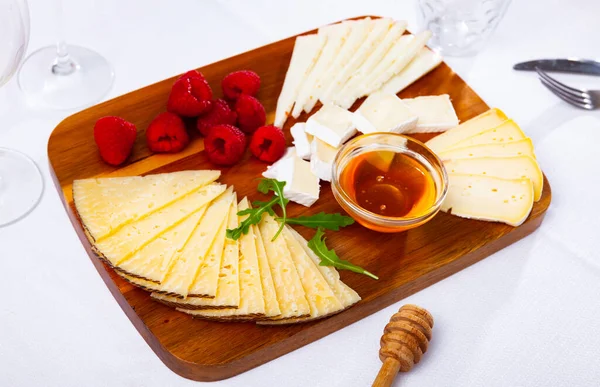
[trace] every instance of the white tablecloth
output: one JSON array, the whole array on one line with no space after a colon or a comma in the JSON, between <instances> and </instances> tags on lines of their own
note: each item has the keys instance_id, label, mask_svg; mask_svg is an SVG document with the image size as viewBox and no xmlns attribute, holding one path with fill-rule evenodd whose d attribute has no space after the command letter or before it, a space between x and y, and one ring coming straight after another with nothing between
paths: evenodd
<instances>
[{"instance_id":1,"label":"white tablecloth","mask_svg":"<svg viewBox=\"0 0 600 387\"><path fill-rule=\"evenodd\" d=\"M600 386L600 211L597 204L600 185L600 114L580 111L561 102L540 85L534 74L511 71L512 63L532 58L566 56L600 57L598 42L600 3L592 0L552 1L515 1L484 52L473 58L447 60L490 105L499 107L516 120L535 141L540 162L553 187L553 202L542 228L531 236L461 272L355 324L256 369L214 385L219 386L367 386L381 366L377 355L381 331L391 314L403 303L410 302L426 306L436 318L433 341L423 361L411 372L400 377L404 386ZM167 369L141 338L104 285L74 233L48 174L46 140L57 123L74 111L48 111L28 105L13 82L0 91L0 145L17 148L33 156L43 170L47 187L39 207L26 219L0 231L0 386L195 386ZM415 29L416 11L413 1L346 1L320 0L287 1L117 0L87 1L65 0L65 11L68 41L98 50L109 59L116 69L116 82L108 99L153 82L311 28L347 17L369 14L406 18ZM54 41L51 1L31 0L32 28L30 52ZM600 78L572 77L561 78L600 88Z\"/></svg>"}]
</instances>

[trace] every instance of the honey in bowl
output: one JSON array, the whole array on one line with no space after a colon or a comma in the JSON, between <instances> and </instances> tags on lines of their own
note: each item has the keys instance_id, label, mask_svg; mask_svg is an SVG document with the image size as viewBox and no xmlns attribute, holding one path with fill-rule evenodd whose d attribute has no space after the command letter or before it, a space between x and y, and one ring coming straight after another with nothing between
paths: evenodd
<instances>
[{"instance_id":1,"label":"honey in bowl","mask_svg":"<svg viewBox=\"0 0 600 387\"><path fill-rule=\"evenodd\" d=\"M339 181L341 187L350 197L357 204L364 209L381 216L399 218L414 218L422 215L429 211L436 201L437 193L435 181L429 170L423 163L407 154L387 149L362 152L351 159L341 173Z\"/></svg>"}]
</instances>

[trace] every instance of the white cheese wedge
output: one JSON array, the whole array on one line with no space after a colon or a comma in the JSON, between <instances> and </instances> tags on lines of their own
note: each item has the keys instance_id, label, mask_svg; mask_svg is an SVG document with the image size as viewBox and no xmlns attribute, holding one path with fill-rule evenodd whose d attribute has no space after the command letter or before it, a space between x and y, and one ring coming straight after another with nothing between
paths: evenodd
<instances>
[{"instance_id":1,"label":"white cheese wedge","mask_svg":"<svg viewBox=\"0 0 600 387\"><path fill-rule=\"evenodd\" d=\"M403 99L403 101L418 117L418 121L415 127L404 133L418 133L441 132L455 127L459 124L459 120L457 116L448 94L432 96L425 96L409 99Z\"/></svg>"},{"instance_id":2,"label":"white cheese wedge","mask_svg":"<svg viewBox=\"0 0 600 387\"><path fill-rule=\"evenodd\" d=\"M494 143L497 144L524 139L527 137L517 124L511 119L509 119L498 126L467 138L451 146L448 150L458 148L477 145L490 144Z\"/></svg>"},{"instance_id":3,"label":"white cheese wedge","mask_svg":"<svg viewBox=\"0 0 600 387\"><path fill-rule=\"evenodd\" d=\"M337 74L344 69L345 66L348 65L353 56L367 38L373 26L374 25L370 17L358 20L353 24L345 42L342 46L338 54L330 66L317 83L315 96L320 99L320 98L333 82ZM311 101L307 106L308 111L312 110L316 101Z\"/></svg>"},{"instance_id":4,"label":"white cheese wedge","mask_svg":"<svg viewBox=\"0 0 600 387\"><path fill-rule=\"evenodd\" d=\"M94 241L99 241L115 233L126 224L141 219L150 214L157 211L194 191L215 181L220 175L220 171L209 170L185 171L144 176L105 178L97 178L73 181L73 197L75 206L85 229Z\"/></svg>"},{"instance_id":5,"label":"white cheese wedge","mask_svg":"<svg viewBox=\"0 0 600 387\"><path fill-rule=\"evenodd\" d=\"M318 99L316 96L316 87L317 83L327 70L337 55L350 30L350 23L346 22L331 25L329 28L319 32L319 34L326 35L327 40L318 59L310 73L303 82L298 94L295 104L292 111L292 117L297 118L307 105Z\"/></svg>"},{"instance_id":6,"label":"white cheese wedge","mask_svg":"<svg viewBox=\"0 0 600 387\"><path fill-rule=\"evenodd\" d=\"M165 279L161 284L161 292L181 298L187 297L201 267L204 263L213 242L217 237L222 224L226 221L228 212L234 197L231 186L227 191L217 198L209 207L193 232L190 238L182 250L176 253L172 269L170 270ZM202 296L211 298L215 297L217 288L218 272L214 271L214 278L212 280L213 287L204 286Z\"/></svg>"},{"instance_id":7,"label":"white cheese wedge","mask_svg":"<svg viewBox=\"0 0 600 387\"><path fill-rule=\"evenodd\" d=\"M267 170L262 173L263 177L268 178L277 179L279 175L279 167L283 164L285 160L296 155L296 151L295 147L287 147L285 154L281 158L271 165L267 166Z\"/></svg>"},{"instance_id":8,"label":"white cheese wedge","mask_svg":"<svg viewBox=\"0 0 600 387\"><path fill-rule=\"evenodd\" d=\"M311 310L297 270L284 238L280 236L273 240L279 227L279 225L273 217L265 213L259 225L260 232L268 259L280 309L280 315L277 319L284 319L310 316Z\"/></svg>"},{"instance_id":9,"label":"white cheese wedge","mask_svg":"<svg viewBox=\"0 0 600 387\"><path fill-rule=\"evenodd\" d=\"M317 266L308 255L287 227L285 227L279 238L284 239L293 261L301 281L310 309L310 315L302 321L319 319L342 311L344 307L331 288L319 270ZM296 318L282 318L264 323L266 324L283 324L297 322Z\"/></svg>"},{"instance_id":10,"label":"white cheese wedge","mask_svg":"<svg viewBox=\"0 0 600 387\"><path fill-rule=\"evenodd\" d=\"M305 129L306 133L310 134L335 148L337 148L350 138L356 134L356 129L353 122L353 114L347 110L331 104L326 104L317 112L308 119Z\"/></svg>"},{"instance_id":11,"label":"white cheese wedge","mask_svg":"<svg viewBox=\"0 0 600 387\"><path fill-rule=\"evenodd\" d=\"M236 308L205 310L182 310L192 315L209 319L220 320L243 320L260 318L265 316L265 303L263 293L259 266L257 254L256 239L251 227L247 234L243 234L239 240L239 274L240 296L239 306ZM238 205L238 210L241 211L248 209L249 205L247 198L244 198ZM240 223L247 218L247 215L238 218Z\"/></svg>"},{"instance_id":12,"label":"white cheese wedge","mask_svg":"<svg viewBox=\"0 0 600 387\"><path fill-rule=\"evenodd\" d=\"M326 36L312 35L300 36L296 38L294 49L282 88L277 103L274 125L281 128L284 126L285 122L290 114L302 83L310 73L319 57L326 40Z\"/></svg>"},{"instance_id":13,"label":"white cheese wedge","mask_svg":"<svg viewBox=\"0 0 600 387\"><path fill-rule=\"evenodd\" d=\"M365 134L377 132L384 132L403 133L412 129L415 127L419 118L403 101L394 94L377 92L370 95L353 114L353 120L354 124L359 131Z\"/></svg>"},{"instance_id":14,"label":"white cheese wedge","mask_svg":"<svg viewBox=\"0 0 600 387\"><path fill-rule=\"evenodd\" d=\"M447 195L440 210L465 218L501 222L514 226L519 226L527 219L533 206L534 198L533 185L530 179L504 179L482 175L470 175L449 173L449 186Z\"/></svg>"},{"instance_id":15,"label":"white cheese wedge","mask_svg":"<svg viewBox=\"0 0 600 387\"><path fill-rule=\"evenodd\" d=\"M311 144L311 157L310 164L312 173L320 179L327 181L331 181L333 173L333 165L335 157L337 153L337 149L322 141L317 138L315 138Z\"/></svg>"},{"instance_id":16,"label":"white cheese wedge","mask_svg":"<svg viewBox=\"0 0 600 387\"><path fill-rule=\"evenodd\" d=\"M313 136L305 132L305 123L296 123L291 127L290 132L293 138L293 143L296 149L296 155L301 158L306 160L310 160L310 146Z\"/></svg>"},{"instance_id":17,"label":"white cheese wedge","mask_svg":"<svg viewBox=\"0 0 600 387\"><path fill-rule=\"evenodd\" d=\"M389 93L397 94L437 67L442 61L442 56L424 46L412 61L401 71L389 80L382 86L381 91Z\"/></svg>"},{"instance_id":18,"label":"white cheese wedge","mask_svg":"<svg viewBox=\"0 0 600 387\"><path fill-rule=\"evenodd\" d=\"M138 221L126 224L115 233L95 243L93 247L100 257L110 264L117 266L122 262L151 242L164 232L174 227L191 215L206 206L225 190L225 186L218 184L212 184L194 192Z\"/></svg>"},{"instance_id":19,"label":"white cheese wedge","mask_svg":"<svg viewBox=\"0 0 600 387\"><path fill-rule=\"evenodd\" d=\"M441 152L451 147L455 144L467 138L498 126L508 119L506 115L498 109L494 108L487 111L469 120L462 123L458 126L439 135L428 141L426 144L430 149L436 153Z\"/></svg>"},{"instance_id":20,"label":"white cheese wedge","mask_svg":"<svg viewBox=\"0 0 600 387\"><path fill-rule=\"evenodd\" d=\"M132 255L131 257L119 263L117 269L127 274L160 284L172 266L173 261L172 259L177 250L181 250L191 235L197 224L204 214L206 206L200 210L193 214L176 226L165 232Z\"/></svg>"},{"instance_id":21,"label":"white cheese wedge","mask_svg":"<svg viewBox=\"0 0 600 387\"><path fill-rule=\"evenodd\" d=\"M298 157L290 157L281 169L281 172L277 180L286 182L284 189L284 194L285 198L308 207L318 200L320 190L319 179L316 175L312 173L310 162L304 160Z\"/></svg>"},{"instance_id":22,"label":"white cheese wedge","mask_svg":"<svg viewBox=\"0 0 600 387\"><path fill-rule=\"evenodd\" d=\"M532 181L534 190L534 199L536 202L541 198L543 187L543 175L538 163L536 160L528 156L515 156L511 157L481 157L475 158L450 160L444 163L448 173L482 175L507 179L522 179L527 178Z\"/></svg>"},{"instance_id":23,"label":"white cheese wedge","mask_svg":"<svg viewBox=\"0 0 600 387\"><path fill-rule=\"evenodd\" d=\"M525 139L503 143L478 145L459 148L454 148L444 152L439 153L438 156L444 161L449 160L482 157L500 157L523 156L528 156L535 159L535 155L533 145L530 138L525 138Z\"/></svg>"},{"instance_id":24,"label":"white cheese wedge","mask_svg":"<svg viewBox=\"0 0 600 387\"><path fill-rule=\"evenodd\" d=\"M371 26L367 37L363 43L357 49L348 62L341 70L336 73L331 82L322 93L320 98L323 103L333 103L333 97L337 95L355 71L365 62L380 45L389 31L394 25L394 21L389 18L381 18L370 22Z\"/></svg>"},{"instance_id":25,"label":"white cheese wedge","mask_svg":"<svg viewBox=\"0 0 600 387\"><path fill-rule=\"evenodd\" d=\"M176 297L159 293L152 293L151 296L158 301L174 307L189 309L214 309L237 308L240 303L239 264L239 241L226 238L224 248L218 280L217 295L213 298L189 297L183 299ZM238 227L237 204L236 196L234 192L230 208L227 215L227 228L232 229Z\"/></svg>"},{"instance_id":26,"label":"white cheese wedge","mask_svg":"<svg viewBox=\"0 0 600 387\"><path fill-rule=\"evenodd\" d=\"M262 286L265 306L265 317L275 317L279 316L281 312L277 298L277 296L269 262L258 225L252 225L251 228L252 228L256 244Z\"/></svg>"}]
</instances>

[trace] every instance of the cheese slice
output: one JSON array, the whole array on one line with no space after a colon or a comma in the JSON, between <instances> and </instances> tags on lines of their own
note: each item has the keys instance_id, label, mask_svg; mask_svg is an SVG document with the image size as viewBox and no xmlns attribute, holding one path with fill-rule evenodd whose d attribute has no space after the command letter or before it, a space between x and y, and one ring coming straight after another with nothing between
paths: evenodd
<instances>
[{"instance_id":1,"label":"cheese slice","mask_svg":"<svg viewBox=\"0 0 600 387\"><path fill-rule=\"evenodd\" d=\"M533 206L534 198L533 183L528 179L504 179L482 175L470 175L449 173L449 186L447 195L441 207L442 211L449 212L453 215L471 219L501 222L517 227L522 224L528 217Z\"/></svg>"},{"instance_id":2,"label":"cheese slice","mask_svg":"<svg viewBox=\"0 0 600 387\"><path fill-rule=\"evenodd\" d=\"M161 292L181 298L187 297L201 266L205 263L206 258L223 222L227 219L227 215L233 199L231 187L214 201L207 210L192 234L190 238L182 250L175 255L173 266L162 283ZM212 298L216 296L217 280L213 278L214 288L204 288L205 293L201 296Z\"/></svg>"},{"instance_id":3,"label":"cheese slice","mask_svg":"<svg viewBox=\"0 0 600 387\"><path fill-rule=\"evenodd\" d=\"M311 71L318 59L326 40L325 36L314 34L312 35L300 36L296 38L294 49L281 92L280 93L277 103L274 125L278 127L282 128L285 122L290 114L302 83Z\"/></svg>"},{"instance_id":4,"label":"cheese slice","mask_svg":"<svg viewBox=\"0 0 600 387\"><path fill-rule=\"evenodd\" d=\"M93 241L99 241L115 233L127 224L141 219L150 214L157 211L194 191L215 181L220 175L220 171L210 170L185 171L144 176L86 179L73 181L73 197L75 206L83 225Z\"/></svg>"},{"instance_id":5,"label":"cheese slice","mask_svg":"<svg viewBox=\"0 0 600 387\"><path fill-rule=\"evenodd\" d=\"M455 144L467 138L498 126L508 119L506 116L501 110L495 108L487 111L469 120L462 123L458 126L439 135L428 141L426 144L430 149L436 153L439 153L451 147Z\"/></svg>"},{"instance_id":6,"label":"cheese slice","mask_svg":"<svg viewBox=\"0 0 600 387\"><path fill-rule=\"evenodd\" d=\"M327 181L331 181L333 174L333 164L338 150L335 148L317 138L314 138L311 144L311 157L310 164L312 173L320 179Z\"/></svg>"},{"instance_id":7,"label":"cheese slice","mask_svg":"<svg viewBox=\"0 0 600 387\"><path fill-rule=\"evenodd\" d=\"M356 129L353 122L353 114L347 110L332 104L325 104L313 115L308 120L305 129L306 133L310 134L335 148L339 147L343 143L356 134Z\"/></svg>"},{"instance_id":8,"label":"cheese slice","mask_svg":"<svg viewBox=\"0 0 600 387\"><path fill-rule=\"evenodd\" d=\"M394 94L377 92L370 95L353 114L353 120L354 124L359 131L365 134L377 132L382 132L403 133L415 127L419 118L403 101Z\"/></svg>"},{"instance_id":9,"label":"cheese slice","mask_svg":"<svg viewBox=\"0 0 600 387\"><path fill-rule=\"evenodd\" d=\"M218 320L241 320L254 319L265 316L265 304L261 282L255 237L251 227L247 234L243 234L239 240L239 272L240 300L238 308L219 309L209 310L191 310L181 309L184 311L195 316ZM244 198L238 205L239 212L249 208L248 198ZM239 223L246 219L248 215L238 217Z\"/></svg>"},{"instance_id":10,"label":"cheese slice","mask_svg":"<svg viewBox=\"0 0 600 387\"><path fill-rule=\"evenodd\" d=\"M280 226L273 217L265 213L259 225L260 232L268 259L275 288L278 302L281 314L277 319L283 319L309 316L311 312L310 306L308 302L297 270L285 240L281 235L274 240L272 240Z\"/></svg>"},{"instance_id":11,"label":"cheese slice","mask_svg":"<svg viewBox=\"0 0 600 387\"><path fill-rule=\"evenodd\" d=\"M256 244L261 280L265 305L265 317L276 317L281 314L274 283L269 262L258 225L252 225L251 228L252 228Z\"/></svg>"},{"instance_id":12,"label":"cheese slice","mask_svg":"<svg viewBox=\"0 0 600 387\"><path fill-rule=\"evenodd\" d=\"M323 32L318 33L327 35L327 40L318 59L313 68L302 84L292 111L292 116L296 119L309 103L316 100L316 87L317 83L327 70L337 55L346 37L350 30L350 22L342 22L331 26Z\"/></svg>"},{"instance_id":13,"label":"cheese slice","mask_svg":"<svg viewBox=\"0 0 600 387\"><path fill-rule=\"evenodd\" d=\"M442 56L424 46L412 61L401 71L389 80L382 86L381 91L389 93L397 94L399 93L438 66L442 61Z\"/></svg>"},{"instance_id":14,"label":"cheese slice","mask_svg":"<svg viewBox=\"0 0 600 387\"><path fill-rule=\"evenodd\" d=\"M305 107L305 111L309 112L313 109L315 104L322 94L334 80L335 75L347 65L355 52L366 39L373 25L370 18L365 18L354 22L351 26L350 32L341 47L339 52L335 57L329 68L325 71L316 84L314 96L315 98L310 100Z\"/></svg>"},{"instance_id":15,"label":"cheese slice","mask_svg":"<svg viewBox=\"0 0 600 387\"><path fill-rule=\"evenodd\" d=\"M292 258L299 276L310 307L310 316L302 321L319 319L342 311L344 307L331 288L319 270L317 266L308 255L287 227L285 227L280 236L285 242ZM266 322L266 324L283 324L297 322L296 318L282 318L275 321Z\"/></svg>"},{"instance_id":16,"label":"cheese slice","mask_svg":"<svg viewBox=\"0 0 600 387\"><path fill-rule=\"evenodd\" d=\"M133 276L160 284L172 266L172 259L175 253L183 248L201 218L206 210L206 206L191 215L176 226L162 234L132 255L131 257L119 263L116 269Z\"/></svg>"},{"instance_id":17,"label":"cheese slice","mask_svg":"<svg viewBox=\"0 0 600 387\"><path fill-rule=\"evenodd\" d=\"M425 96L409 99L403 99L403 101L418 117L418 121L415 127L408 130L404 133L418 133L441 132L456 127L459 123L459 121L449 96L450 95L444 94L443 95Z\"/></svg>"},{"instance_id":18,"label":"cheese slice","mask_svg":"<svg viewBox=\"0 0 600 387\"><path fill-rule=\"evenodd\" d=\"M122 262L130 257L139 250L151 242L161 234L175 226L208 204L225 190L225 186L218 184L212 184L194 192L148 216L132 223L129 223L110 236L94 244L93 247L100 257L110 264L118 266Z\"/></svg>"},{"instance_id":19,"label":"cheese slice","mask_svg":"<svg viewBox=\"0 0 600 387\"><path fill-rule=\"evenodd\" d=\"M239 264L239 243L226 237L218 280L217 295L213 298L189 297L183 299L155 292L151 294L152 298L173 307L188 309L216 309L237 308L240 303ZM238 226L237 207L237 199L234 193L227 217L227 229L233 229Z\"/></svg>"},{"instance_id":20,"label":"cheese slice","mask_svg":"<svg viewBox=\"0 0 600 387\"><path fill-rule=\"evenodd\" d=\"M527 137L517 124L511 119L509 119L498 126L467 138L451 146L448 150L470 146L488 144L496 144L525 139Z\"/></svg>"},{"instance_id":21,"label":"cheese slice","mask_svg":"<svg viewBox=\"0 0 600 387\"><path fill-rule=\"evenodd\" d=\"M319 197L320 188L319 183L319 178L312 173L310 163L296 156L285 158L277 167L277 173L274 178L279 181L285 182L283 193L285 198L308 207L310 207Z\"/></svg>"},{"instance_id":22,"label":"cheese slice","mask_svg":"<svg viewBox=\"0 0 600 387\"><path fill-rule=\"evenodd\" d=\"M296 123L291 127L290 132L292 136L297 156L301 158L306 160L310 160L310 145L312 141L313 136L305 132L305 123Z\"/></svg>"},{"instance_id":23,"label":"cheese slice","mask_svg":"<svg viewBox=\"0 0 600 387\"><path fill-rule=\"evenodd\" d=\"M528 156L535 159L533 144L530 138L525 138L525 139L503 143L477 145L460 148L453 148L447 151L439 153L438 156L444 161L449 160L482 157L500 157L523 156Z\"/></svg>"},{"instance_id":24,"label":"cheese slice","mask_svg":"<svg viewBox=\"0 0 600 387\"><path fill-rule=\"evenodd\" d=\"M383 18L370 21L371 27L366 39L358 48L344 67L334 75L332 81L321 94L320 100L324 103L333 103L333 97L337 95L357 69L367 60L380 45L391 28L395 25L393 20L389 18Z\"/></svg>"},{"instance_id":25,"label":"cheese slice","mask_svg":"<svg viewBox=\"0 0 600 387\"><path fill-rule=\"evenodd\" d=\"M543 187L543 175L538 163L534 158L527 156L516 156L512 157L485 157L450 160L445 163L446 170L450 173L483 175L507 179L520 179L527 178L532 181L534 190L534 200L537 201L541 198Z\"/></svg>"}]
</instances>

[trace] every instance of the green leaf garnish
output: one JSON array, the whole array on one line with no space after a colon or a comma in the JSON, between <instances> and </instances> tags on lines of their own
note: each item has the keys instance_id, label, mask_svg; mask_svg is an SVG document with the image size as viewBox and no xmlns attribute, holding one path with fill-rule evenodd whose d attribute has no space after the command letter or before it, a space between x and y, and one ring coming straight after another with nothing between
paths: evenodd
<instances>
[{"instance_id":1,"label":"green leaf garnish","mask_svg":"<svg viewBox=\"0 0 600 387\"><path fill-rule=\"evenodd\" d=\"M226 236L231 239L236 240L240 238L242 234L247 234L249 231L251 225L257 224L261 221L263 212L266 212L272 215L276 214L271 207L279 202L279 198L275 196L268 202L256 202L252 204L258 204L255 208L251 208L243 210L238 212L237 215L241 216L244 215L249 215L237 228L233 229L226 229Z\"/></svg>"},{"instance_id":2,"label":"green leaf garnish","mask_svg":"<svg viewBox=\"0 0 600 387\"><path fill-rule=\"evenodd\" d=\"M323 229L319 226L314 236L308 243L309 248L321 259L320 266L331 266L343 270L348 270L371 277L378 281L378 277L362 268L353 264L348 261L339 258L333 249L329 250L325 243L325 235Z\"/></svg>"},{"instance_id":3,"label":"green leaf garnish","mask_svg":"<svg viewBox=\"0 0 600 387\"><path fill-rule=\"evenodd\" d=\"M287 219L286 206L289 200L285 198L283 192L286 182L282 182L274 179L269 179L265 178L260 180L257 190L262 193L266 195L269 191L273 191L276 195L273 199L277 198L277 202L282 210L282 217L280 217L280 226L278 230L272 239L273 241L279 236L283 229L285 225Z\"/></svg>"},{"instance_id":4,"label":"green leaf garnish","mask_svg":"<svg viewBox=\"0 0 600 387\"><path fill-rule=\"evenodd\" d=\"M345 227L354 223L354 219L350 217L341 215L340 213L328 214L324 212L321 212L317 214L309 216L302 216L294 218L287 218L286 223L294 225L300 225L311 228L316 228L321 227L328 230L339 231L340 227ZM277 220L283 221L282 217Z\"/></svg>"}]
</instances>

